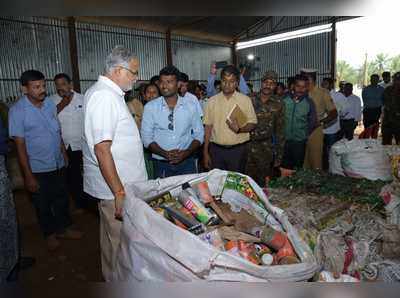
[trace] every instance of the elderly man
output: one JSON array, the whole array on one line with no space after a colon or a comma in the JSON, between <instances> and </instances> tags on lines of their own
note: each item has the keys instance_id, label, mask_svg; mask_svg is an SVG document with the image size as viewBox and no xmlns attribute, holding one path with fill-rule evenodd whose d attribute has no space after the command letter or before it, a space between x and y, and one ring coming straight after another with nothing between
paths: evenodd
<instances>
[{"instance_id":1,"label":"elderly man","mask_svg":"<svg viewBox=\"0 0 400 298\"><path fill-rule=\"evenodd\" d=\"M155 167L156 177L162 178L171 176L196 173L196 168L194 154L203 142L204 134L204 129L196 107L189 101L182 97L178 93L178 80L180 73L178 69L173 66L168 66L160 71L160 86L162 97L153 100L146 105L144 110L141 133L144 145L153 153L153 157L155 161Z\"/></svg>"},{"instance_id":2,"label":"elderly man","mask_svg":"<svg viewBox=\"0 0 400 298\"><path fill-rule=\"evenodd\" d=\"M253 103L258 123L256 127L250 134L250 140L249 159L247 165L247 174L253 178L260 186L266 185L267 177L271 176L272 172L272 166L276 167L280 166L282 158L284 145L284 109L283 105L274 93L277 83L277 74L273 71L267 71L264 75L261 81L261 91L253 98ZM272 141L274 137L275 142Z\"/></svg>"},{"instance_id":3,"label":"elderly man","mask_svg":"<svg viewBox=\"0 0 400 298\"><path fill-rule=\"evenodd\" d=\"M305 168L316 169L322 169L323 140L324 139L323 128L326 128L336 120L338 115L335 105L329 93L326 89L318 87L316 84L316 70L308 69L302 69L300 73L308 78L307 85L308 96L313 100L315 107L319 126L311 134L307 142L304 164Z\"/></svg>"},{"instance_id":4,"label":"elderly man","mask_svg":"<svg viewBox=\"0 0 400 298\"><path fill-rule=\"evenodd\" d=\"M100 229L100 239L103 275L106 281L112 281L117 257L117 249L119 245L123 203L125 198L125 192L124 185L127 183L147 180L142 144L137 126L125 103L124 92L130 91L138 76L139 61L130 51L122 46L116 46L107 57L105 63L105 74L99 76L98 81L86 91L84 102L84 136L83 149L84 171L84 190L93 197L99 199Z\"/></svg>"},{"instance_id":5,"label":"elderly man","mask_svg":"<svg viewBox=\"0 0 400 298\"><path fill-rule=\"evenodd\" d=\"M250 132L255 129L257 122L257 118L250 97L236 91L240 78L240 72L234 65L228 65L221 70L221 80L222 92L210 98L206 107L204 116L205 132L203 155L204 166L206 169L213 168L218 168L223 170L244 172L246 167L248 152L248 143L250 139ZM231 111L236 108L243 116L244 125L240 126L237 118L228 118Z\"/></svg>"}]
</instances>

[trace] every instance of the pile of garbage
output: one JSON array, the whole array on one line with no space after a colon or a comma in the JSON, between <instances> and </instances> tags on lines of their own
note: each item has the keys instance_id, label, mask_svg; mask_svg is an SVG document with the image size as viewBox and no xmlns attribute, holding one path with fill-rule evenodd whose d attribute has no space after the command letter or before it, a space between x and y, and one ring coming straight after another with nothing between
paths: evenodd
<instances>
[{"instance_id":1,"label":"pile of garbage","mask_svg":"<svg viewBox=\"0 0 400 298\"><path fill-rule=\"evenodd\" d=\"M344 176L334 175L322 171L306 170L300 170L295 172L295 174L289 177L281 177L271 181L269 185L270 188L280 188L294 190L300 193L331 196L341 201L348 201L355 203L369 204L373 209L382 210L384 207L384 203L379 195L381 189L387 182L379 180L373 181L362 178L353 178Z\"/></svg>"},{"instance_id":2,"label":"pile of garbage","mask_svg":"<svg viewBox=\"0 0 400 298\"><path fill-rule=\"evenodd\" d=\"M184 183L179 194L165 193L148 201L150 207L173 224L198 236L202 240L220 250L245 259L256 265L267 266L294 264L301 263L286 233L265 223L265 219L268 215L265 205L248 182L247 177L233 172L227 175L223 188L221 197L212 197L207 181L202 181L194 184Z\"/></svg>"},{"instance_id":3,"label":"pile of garbage","mask_svg":"<svg viewBox=\"0 0 400 298\"><path fill-rule=\"evenodd\" d=\"M215 169L206 173L171 177L126 185L127 198L124 208L124 219L121 231L121 239L116 268L112 273L112 280L119 281L139 280L166 281L194 281L198 280L221 281L271 282L306 281L313 277L319 268L310 247L303 241L283 210L271 204L263 190L249 177L242 174Z\"/></svg>"},{"instance_id":4,"label":"pile of garbage","mask_svg":"<svg viewBox=\"0 0 400 298\"><path fill-rule=\"evenodd\" d=\"M280 178L273 182L268 190L270 202L285 210L290 221L298 231L300 235L313 251L321 270L319 281L383 281L387 282L400 281L400 185L397 180L388 185L381 181L372 181L332 175L318 172L300 171L291 177Z\"/></svg>"}]
</instances>

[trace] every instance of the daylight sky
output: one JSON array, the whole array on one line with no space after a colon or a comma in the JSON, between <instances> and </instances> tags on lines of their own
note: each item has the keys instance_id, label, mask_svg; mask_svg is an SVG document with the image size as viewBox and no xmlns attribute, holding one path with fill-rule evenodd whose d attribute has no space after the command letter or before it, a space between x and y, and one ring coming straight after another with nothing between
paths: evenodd
<instances>
[{"instance_id":1,"label":"daylight sky","mask_svg":"<svg viewBox=\"0 0 400 298\"><path fill-rule=\"evenodd\" d=\"M337 60L344 60L354 67L360 67L364 61L365 53L368 53L368 59L369 61L373 60L378 53L386 53L392 56L400 54L400 39L395 33L395 28L398 28L399 21L396 17L385 15L380 16L369 16L355 19L338 23L337 26Z\"/></svg>"}]
</instances>

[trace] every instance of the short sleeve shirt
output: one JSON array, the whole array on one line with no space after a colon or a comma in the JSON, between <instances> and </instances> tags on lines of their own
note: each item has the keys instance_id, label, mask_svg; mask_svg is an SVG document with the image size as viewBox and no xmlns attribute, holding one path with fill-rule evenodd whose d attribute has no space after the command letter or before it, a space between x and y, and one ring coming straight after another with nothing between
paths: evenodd
<instances>
[{"instance_id":1,"label":"short sleeve shirt","mask_svg":"<svg viewBox=\"0 0 400 298\"><path fill-rule=\"evenodd\" d=\"M111 151L118 175L123 184L134 182L147 180L147 175L144 162L143 147L137 126L124 100L124 93L116 83L104 76L100 76L97 82L86 92L84 100L84 135L83 150L84 172L84 191L95 197L101 199L114 199L113 195L101 173L99 165L94 149L94 146L104 141L112 141Z\"/></svg>"},{"instance_id":2,"label":"short sleeve shirt","mask_svg":"<svg viewBox=\"0 0 400 298\"><path fill-rule=\"evenodd\" d=\"M57 112L55 104L46 97L41 107L34 106L27 97L23 95L11 108L9 114L9 133L10 137L19 137L24 139L30 166L33 173L40 173L53 171L64 167L64 160L61 149L62 140L61 137L61 130L59 122L57 118Z\"/></svg>"},{"instance_id":3,"label":"short sleeve shirt","mask_svg":"<svg viewBox=\"0 0 400 298\"><path fill-rule=\"evenodd\" d=\"M329 113L331 111L335 109L335 105L330 95L328 90L316 86L313 90L309 92L309 96L313 101L314 102L317 114L317 117L319 121L324 118L325 118L325 113Z\"/></svg>"},{"instance_id":4,"label":"short sleeve shirt","mask_svg":"<svg viewBox=\"0 0 400 298\"><path fill-rule=\"evenodd\" d=\"M83 95L73 91L73 97L70 103L58 114L58 118L61 124L62 136L66 148L71 147L71 150L74 151L81 150L81 145L83 133ZM56 93L50 97L50 98L56 105L60 103L63 98Z\"/></svg>"},{"instance_id":5,"label":"short sleeve shirt","mask_svg":"<svg viewBox=\"0 0 400 298\"><path fill-rule=\"evenodd\" d=\"M222 92L221 92L209 99L205 109L203 124L212 126L212 132L210 141L221 145L235 145L243 143L250 140L250 133L241 133L237 134L230 129L226 122L227 117L236 103L242 111L246 114L249 123L257 124L257 119L251 99L247 96L238 92L234 93L231 98L227 99Z\"/></svg>"}]
</instances>

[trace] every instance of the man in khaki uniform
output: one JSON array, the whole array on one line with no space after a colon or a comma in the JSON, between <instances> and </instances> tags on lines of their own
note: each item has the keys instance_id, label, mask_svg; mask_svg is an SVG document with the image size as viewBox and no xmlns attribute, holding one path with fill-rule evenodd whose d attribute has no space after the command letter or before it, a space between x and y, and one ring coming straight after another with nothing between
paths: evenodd
<instances>
[{"instance_id":1,"label":"man in khaki uniform","mask_svg":"<svg viewBox=\"0 0 400 298\"><path fill-rule=\"evenodd\" d=\"M317 114L317 119L320 126L313 131L309 138L307 143L304 167L310 169L322 169L323 138L324 138L323 129L329 127L337 117L337 110L329 93L326 89L318 87L316 84L316 70L310 69L301 69L301 74L306 76L308 79L307 86L309 96L314 102Z\"/></svg>"},{"instance_id":2,"label":"man in khaki uniform","mask_svg":"<svg viewBox=\"0 0 400 298\"><path fill-rule=\"evenodd\" d=\"M240 73L238 69L232 65L228 65L221 70L221 87L222 91L208 100L204 115L205 132L204 145L204 166L206 169L217 168L224 170L241 172L244 173L246 167L248 151L248 143L250 139L250 132L256 127L257 119L252 103L251 99L247 96L236 91L239 83ZM234 119L231 121L227 120L228 115L235 105L239 107L245 115L247 119L247 123L243 127L239 127L238 122Z\"/></svg>"}]
</instances>

